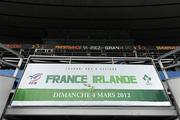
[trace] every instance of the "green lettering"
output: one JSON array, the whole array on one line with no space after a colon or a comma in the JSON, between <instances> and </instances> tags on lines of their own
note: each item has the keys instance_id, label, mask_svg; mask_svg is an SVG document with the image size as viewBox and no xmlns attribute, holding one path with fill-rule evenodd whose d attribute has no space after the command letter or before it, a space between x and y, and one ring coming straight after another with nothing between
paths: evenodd
<instances>
[{"instance_id":1,"label":"green lettering","mask_svg":"<svg viewBox=\"0 0 180 120\"><path fill-rule=\"evenodd\" d=\"M123 76L123 83L130 83L129 76Z\"/></svg>"},{"instance_id":2,"label":"green lettering","mask_svg":"<svg viewBox=\"0 0 180 120\"><path fill-rule=\"evenodd\" d=\"M53 75L47 75L46 82L47 83L51 80L53 80Z\"/></svg>"},{"instance_id":3,"label":"green lettering","mask_svg":"<svg viewBox=\"0 0 180 120\"><path fill-rule=\"evenodd\" d=\"M52 83L58 83L60 81L58 81L60 77L59 75L47 75L46 82L47 84L51 79L52 81Z\"/></svg>"},{"instance_id":4,"label":"green lettering","mask_svg":"<svg viewBox=\"0 0 180 120\"><path fill-rule=\"evenodd\" d=\"M122 83L122 77L120 76L116 76L116 79L117 83Z\"/></svg>"},{"instance_id":5,"label":"green lettering","mask_svg":"<svg viewBox=\"0 0 180 120\"><path fill-rule=\"evenodd\" d=\"M131 83L137 83L137 81L136 76L131 76L130 75Z\"/></svg>"},{"instance_id":6,"label":"green lettering","mask_svg":"<svg viewBox=\"0 0 180 120\"><path fill-rule=\"evenodd\" d=\"M81 83L82 82L83 83L87 83L87 75L82 75Z\"/></svg>"},{"instance_id":7,"label":"green lettering","mask_svg":"<svg viewBox=\"0 0 180 120\"><path fill-rule=\"evenodd\" d=\"M53 78L54 76L53 83L59 83L60 76L58 75L54 75Z\"/></svg>"},{"instance_id":8,"label":"green lettering","mask_svg":"<svg viewBox=\"0 0 180 120\"><path fill-rule=\"evenodd\" d=\"M75 79L74 74L73 76L69 75L67 75L67 83L74 83Z\"/></svg>"},{"instance_id":9,"label":"green lettering","mask_svg":"<svg viewBox=\"0 0 180 120\"><path fill-rule=\"evenodd\" d=\"M117 83L117 82L114 76L111 75L110 78L110 83Z\"/></svg>"},{"instance_id":10,"label":"green lettering","mask_svg":"<svg viewBox=\"0 0 180 120\"><path fill-rule=\"evenodd\" d=\"M83 76L80 75L76 75L76 83L81 83L82 79L81 77ZM79 81L79 79L80 79L80 80Z\"/></svg>"},{"instance_id":11,"label":"green lettering","mask_svg":"<svg viewBox=\"0 0 180 120\"><path fill-rule=\"evenodd\" d=\"M106 81L103 80L103 76L101 75L94 75L93 78L93 83L104 83Z\"/></svg>"},{"instance_id":12,"label":"green lettering","mask_svg":"<svg viewBox=\"0 0 180 120\"><path fill-rule=\"evenodd\" d=\"M61 78L60 83L67 83L66 79L66 75L62 75Z\"/></svg>"}]
</instances>

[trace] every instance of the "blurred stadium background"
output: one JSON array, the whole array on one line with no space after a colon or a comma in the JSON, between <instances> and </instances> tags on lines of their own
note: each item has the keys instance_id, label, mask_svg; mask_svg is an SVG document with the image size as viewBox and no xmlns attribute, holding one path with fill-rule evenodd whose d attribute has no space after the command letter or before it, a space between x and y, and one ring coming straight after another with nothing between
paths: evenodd
<instances>
[{"instance_id":1,"label":"blurred stadium background","mask_svg":"<svg viewBox=\"0 0 180 120\"><path fill-rule=\"evenodd\" d=\"M0 42L4 44L7 47L15 50L24 56L26 61L29 55L76 56L98 56L121 57L151 57L156 60L161 55L180 46L179 32L180 28L180 13L177 11L180 11L180 1L176 0L140 0L136 1L128 0L73 0L55 0L51 1L47 0L0 0ZM0 55L1 59L13 62L16 62L15 56L0 48ZM169 56L165 63L170 64L179 62L179 53ZM11 71L6 72L12 68L6 66L1 63L1 73L11 74ZM174 69L171 69L171 76L178 76L178 66Z\"/></svg>"},{"instance_id":2,"label":"blurred stadium background","mask_svg":"<svg viewBox=\"0 0 180 120\"><path fill-rule=\"evenodd\" d=\"M158 63L158 57L170 51L180 47L180 0L101 0L0 0L0 41L3 45L16 51L24 57L23 63L18 74L14 88L16 87L20 79L26 61L30 55L66 56L81 56L88 57L86 56L107 57L150 57L154 60L160 74L161 80L165 80ZM17 64L19 59L4 49L0 49L0 60L1 60ZM179 63L180 59L180 53L176 53L161 61L166 65ZM14 71L14 68L6 65L2 62L0 64L0 75L12 75ZM178 67L168 69L168 73L169 77L180 77L180 68ZM83 117L80 119L94 119L94 117ZM25 116L24 119L38 119L37 117L31 118ZM108 119L112 117L102 117L101 119ZM135 118L123 118L126 119L137 119ZM44 116L43 119L47 119ZM65 117L64 119L70 119ZM146 118L141 118L148 120ZM111 118L116 119L118 118Z\"/></svg>"}]
</instances>

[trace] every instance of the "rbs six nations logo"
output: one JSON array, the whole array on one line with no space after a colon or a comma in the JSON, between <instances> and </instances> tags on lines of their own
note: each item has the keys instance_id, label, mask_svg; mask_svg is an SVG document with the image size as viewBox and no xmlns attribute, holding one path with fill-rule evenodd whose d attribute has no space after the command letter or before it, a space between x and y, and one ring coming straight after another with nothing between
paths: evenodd
<instances>
[{"instance_id":1,"label":"rbs six nations logo","mask_svg":"<svg viewBox=\"0 0 180 120\"><path fill-rule=\"evenodd\" d=\"M41 73L36 73L36 74L28 76L28 77L30 80L29 84L31 85L36 84L37 84L38 80L40 79L43 74Z\"/></svg>"}]
</instances>

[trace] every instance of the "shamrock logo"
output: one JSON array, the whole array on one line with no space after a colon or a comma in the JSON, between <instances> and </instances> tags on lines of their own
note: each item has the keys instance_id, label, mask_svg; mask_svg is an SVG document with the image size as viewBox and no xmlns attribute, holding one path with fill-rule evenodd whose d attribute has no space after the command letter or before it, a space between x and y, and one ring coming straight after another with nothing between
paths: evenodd
<instances>
[{"instance_id":1,"label":"shamrock logo","mask_svg":"<svg viewBox=\"0 0 180 120\"><path fill-rule=\"evenodd\" d=\"M151 85L151 82L150 84L151 80L151 76L150 78L146 73L143 78L144 81L146 81L146 85Z\"/></svg>"}]
</instances>

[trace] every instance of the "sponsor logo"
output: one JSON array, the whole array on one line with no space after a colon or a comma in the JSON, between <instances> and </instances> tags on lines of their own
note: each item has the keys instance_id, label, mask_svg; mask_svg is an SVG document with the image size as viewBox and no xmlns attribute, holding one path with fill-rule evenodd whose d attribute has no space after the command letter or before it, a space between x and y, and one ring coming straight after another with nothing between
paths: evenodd
<instances>
[{"instance_id":1,"label":"sponsor logo","mask_svg":"<svg viewBox=\"0 0 180 120\"><path fill-rule=\"evenodd\" d=\"M32 85L33 84L37 84L38 80L40 79L43 74L41 73L36 73L36 74L28 76L28 77L30 80L29 84Z\"/></svg>"},{"instance_id":2,"label":"sponsor logo","mask_svg":"<svg viewBox=\"0 0 180 120\"><path fill-rule=\"evenodd\" d=\"M149 77L146 73L143 78L143 79L146 83L146 85L152 85L151 81L151 77Z\"/></svg>"}]
</instances>

